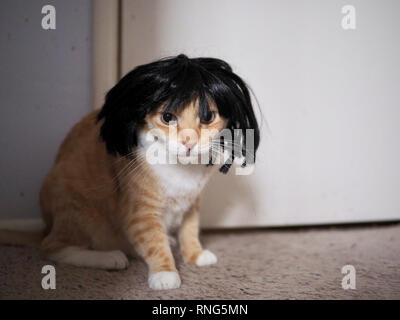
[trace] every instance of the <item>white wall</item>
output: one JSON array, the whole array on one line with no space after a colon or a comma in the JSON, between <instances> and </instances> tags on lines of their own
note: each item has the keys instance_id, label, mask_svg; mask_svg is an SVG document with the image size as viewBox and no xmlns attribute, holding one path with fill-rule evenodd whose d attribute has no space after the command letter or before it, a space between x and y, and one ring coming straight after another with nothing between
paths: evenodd
<instances>
[{"instance_id":1,"label":"white wall","mask_svg":"<svg viewBox=\"0 0 400 320\"><path fill-rule=\"evenodd\" d=\"M91 0L50 0L46 1L34 0L1 0L0 5L0 149L0 218L40 217L38 198L41 182L51 166L60 143L73 124L92 109L91 102ZM53 4L56 9L56 30L45 31L41 27L42 14L40 9L46 4Z\"/></svg>"},{"instance_id":2,"label":"white wall","mask_svg":"<svg viewBox=\"0 0 400 320\"><path fill-rule=\"evenodd\" d=\"M356 0L350 2L357 10L357 30L345 31L341 28L341 7L349 2L336 0L329 1L313 0L290 1L206 0L198 1L176 0L124 0L123 49L122 65L124 73L137 65L168 55L174 55L182 52L194 56L213 56L225 59L247 80L256 94L269 125L262 128L262 139L255 175L244 177L218 175L210 184L203 198L203 225L211 226L289 225L400 219L400 146L398 139L400 132L400 48L398 39L400 32L400 1Z\"/></svg>"}]
</instances>

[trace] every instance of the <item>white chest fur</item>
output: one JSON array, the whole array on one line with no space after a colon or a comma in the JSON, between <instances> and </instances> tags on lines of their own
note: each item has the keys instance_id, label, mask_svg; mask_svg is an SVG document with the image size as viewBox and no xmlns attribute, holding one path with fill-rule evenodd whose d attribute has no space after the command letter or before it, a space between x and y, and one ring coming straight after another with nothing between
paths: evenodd
<instances>
[{"instance_id":1,"label":"white chest fur","mask_svg":"<svg viewBox=\"0 0 400 320\"><path fill-rule=\"evenodd\" d=\"M167 230L173 232L181 224L183 216L193 204L205 185L210 175L210 169L203 165L164 164L157 164L152 166L153 171L159 180L159 184L166 198L163 208L163 220Z\"/></svg>"}]
</instances>

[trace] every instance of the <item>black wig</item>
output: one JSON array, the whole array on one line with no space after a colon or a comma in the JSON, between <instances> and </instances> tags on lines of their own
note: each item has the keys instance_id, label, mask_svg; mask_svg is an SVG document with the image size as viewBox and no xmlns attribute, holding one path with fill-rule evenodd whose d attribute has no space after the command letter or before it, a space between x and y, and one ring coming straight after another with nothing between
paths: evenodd
<instances>
[{"instance_id":1,"label":"black wig","mask_svg":"<svg viewBox=\"0 0 400 320\"><path fill-rule=\"evenodd\" d=\"M137 67L127 74L107 93L104 106L98 116L98 121L104 119L100 132L100 136L106 144L107 151L111 154L124 156L128 156L137 144L137 131L144 122L145 116L155 110L165 103L165 111L171 111L178 110L198 98L199 104L199 117L202 119L208 116L210 100L214 102L220 114L228 120L227 129L231 131L232 135L242 132L242 148L241 153L246 157L244 164L254 162L255 154L259 144L259 129L246 83L232 71L231 66L222 60L213 58L189 58L182 54L175 57L163 59ZM254 136L253 150L246 150L246 129L252 129ZM230 160L221 167L220 171L226 173L229 169L235 155L232 151Z\"/></svg>"}]
</instances>

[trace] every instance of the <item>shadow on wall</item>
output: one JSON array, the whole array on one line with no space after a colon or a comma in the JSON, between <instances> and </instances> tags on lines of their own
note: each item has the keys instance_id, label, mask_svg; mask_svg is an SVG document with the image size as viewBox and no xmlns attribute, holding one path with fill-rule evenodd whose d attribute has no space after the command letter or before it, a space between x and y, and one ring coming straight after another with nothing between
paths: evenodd
<instances>
[{"instance_id":1,"label":"shadow on wall","mask_svg":"<svg viewBox=\"0 0 400 320\"><path fill-rule=\"evenodd\" d=\"M256 201L255 196L250 183L249 176L241 176L235 175L235 167L233 166L230 170L227 175L217 172L213 176L205 187L201 197L201 206L200 204L202 226L205 227L226 226L230 224L228 217L233 211L241 213L248 216L256 213L255 205Z\"/></svg>"}]
</instances>

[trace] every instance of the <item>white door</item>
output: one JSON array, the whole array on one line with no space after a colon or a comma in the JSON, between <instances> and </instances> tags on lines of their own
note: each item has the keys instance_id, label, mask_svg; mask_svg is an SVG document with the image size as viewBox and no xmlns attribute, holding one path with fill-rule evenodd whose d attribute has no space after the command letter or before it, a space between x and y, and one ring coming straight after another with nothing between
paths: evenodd
<instances>
[{"instance_id":1,"label":"white door","mask_svg":"<svg viewBox=\"0 0 400 320\"><path fill-rule=\"evenodd\" d=\"M254 173L250 176L218 175L209 184L203 196L202 205L203 225L209 227L246 226L273 226L392 220L400 219L400 144L398 140L400 133L400 47L398 39L400 32L400 1L352 1L356 16L356 29L344 30L341 22L345 15L342 11L343 1L301 0L258 1L210 0L123 0L122 45L122 72L126 73L135 66L166 56L185 53L191 56L212 56L224 59L249 83L256 95L268 124L262 125L262 140Z\"/></svg>"}]
</instances>

